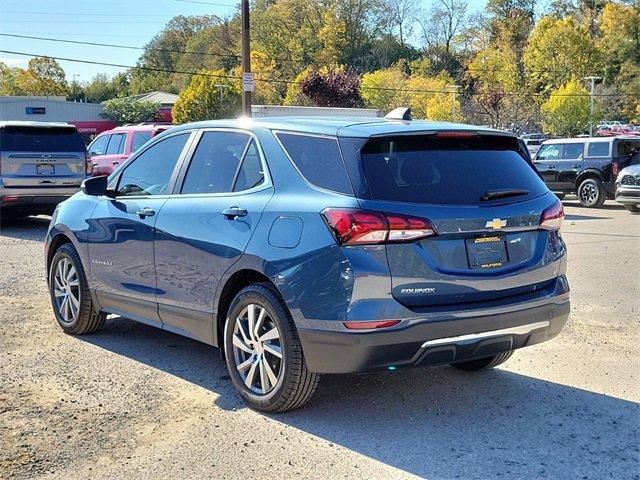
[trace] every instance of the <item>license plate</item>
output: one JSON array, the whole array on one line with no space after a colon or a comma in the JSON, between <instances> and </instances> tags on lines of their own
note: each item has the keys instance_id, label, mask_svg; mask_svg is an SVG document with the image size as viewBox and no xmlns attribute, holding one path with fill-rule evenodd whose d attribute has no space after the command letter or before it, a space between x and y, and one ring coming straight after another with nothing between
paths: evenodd
<instances>
[{"instance_id":1,"label":"license plate","mask_svg":"<svg viewBox=\"0 0 640 480\"><path fill-rule=\"evenodd\" d=\"M473 239L467 239L466 244L469 264L471 269L485 269L498 268L508 263L508 256L505 242L501 237L495 236L493 237L481 237Z\"/></svg>"},{"instance_id":2,"label":"license plate","mask_svg":"<svg viewBox=\"0 0 640 480\"><path fill-rule=\"evenodd\" d=\"M46 164L36 165L37 169L37 174L47 175L51 175L55 173L55 170L53 165Z\"/></svg>"}]
</instances>

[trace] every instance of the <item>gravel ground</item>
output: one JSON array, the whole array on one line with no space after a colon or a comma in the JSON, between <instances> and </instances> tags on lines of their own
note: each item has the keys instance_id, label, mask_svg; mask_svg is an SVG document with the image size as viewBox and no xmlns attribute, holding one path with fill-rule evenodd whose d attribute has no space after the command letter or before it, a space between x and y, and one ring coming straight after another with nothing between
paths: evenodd
<instances>
[{"instance_id":1,"label":"gravel ground","mask_svg":"<svg viewBox=\"0 0 640 480\"><path fill-rule=\"evenodd\" d=\"M50 308L43 271L42 244L48 218L34 218L2 226L0 233L0 478L286 478L296 476L308 478L548 478L617 479L640 478L640 369L638 351L640 307L640 215L632 215L611 201L601 210L584 210L569 200L563 232L569 247L569 277L572 287L573 310L565 331L555 340L517 352L508 363L492 371L476 374L463 373L448 367L402 371L378 375L324 377L311 403L304 409L281 415L263 415L246 408L234 391L217 350L194 341L123 319L110 320L103 331L87 337L68 337L57 327Z\"/></svg>"}]
</instances>

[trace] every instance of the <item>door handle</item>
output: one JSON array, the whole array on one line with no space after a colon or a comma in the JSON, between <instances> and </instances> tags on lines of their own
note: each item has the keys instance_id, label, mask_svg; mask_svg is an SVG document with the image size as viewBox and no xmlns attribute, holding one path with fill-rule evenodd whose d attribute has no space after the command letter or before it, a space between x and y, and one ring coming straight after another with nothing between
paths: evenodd
<instances>
[{"instance_id":1,"label":"door handle","mask_svg":"<svg viewBox=\"0 0 640 480\"><path fill-rule=\"evenodd\" d=\"M247 215L248 214L247 210L235 206L226 209L222 211L222 213L227 219L232 220L233 220L239 217L243 217Z\"/></svg>"},{"instance_id":2,"label":"door handle","mask_svg":"<svg viewBox=\"0 0 640 480\"><path fill-rule=\"evenodd\" d=\"M119 163L118 161L114 161L113 160L112 165L116 166L120 164Z\"/></svg>"},{"instance_id":3,"label":"door handle","mask_svg":"<svg viewBox=\"0 0 640 480\"><path fill-rule=\"evenodd\" d=\"M150 208L149 207L145 207L136 211L136 213L139 217L144 219L145 218L149 216L154 216L156 212Z\"/></svg>"},{"instance_id":4,"label":"door handle","mask_svg":"<svg viewBox=\"0 0 640 480\"><path fill-rule=\"evenodd\" d=\"M573 168L580 168L581 164L575 164L574 163Z\"/></svg>"},{"instance_id":5,"label":"door handle","mask_svg":"<svg viewBox=\"0 0 640 480\"><path fill-rule=\"evenodd\" d=\"M552 170L556 168L554 165L548 165L547 168L548 170Z\"/></svg>"}]
</instances>

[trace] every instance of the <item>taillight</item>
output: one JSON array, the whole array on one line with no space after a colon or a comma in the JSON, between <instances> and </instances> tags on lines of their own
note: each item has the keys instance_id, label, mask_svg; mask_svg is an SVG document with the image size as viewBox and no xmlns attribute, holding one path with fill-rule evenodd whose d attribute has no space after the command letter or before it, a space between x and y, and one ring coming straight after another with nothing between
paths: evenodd
<instances>
[{"instance_id":1,"label":"taillight","mask_svg":"<svg viewBox=\"0 0 640 480\"><path fill-rule=\"evenodd\" d=\"M611 172L611 180L614 181L615 181L618 175L620 168L619 169L619 164L615 162L612 163Z\"/></svg>"},{"instance_id":2,"label":"taillight","mask_svg":"<svg viewBox=\"0 0 640 480\"><path fill-rule=\"evenodd\" d=\"M564 218L564 211L562 203L558 199L554 204L543 211L539 227L543 229L550 230L559 230L561 226L562 222Z\"/></svg>"},{"instance_id":3,"label":"taillight","mask_svg":"<svg viewBox=\"0 0 640 480\"><path fill-rule=\"evenodd\" d=\"M91 157L87 152L85 155L85 172L88 176L92 175L93 168L92 163Z\"/></svg>"},{"instance_id":4,"label":"taillight","mask_svg":"<svg viewBox=\"0 0 640 480\"><path fill-rule=\"evenodd\" d=\"M425 219L398 214L390 214L381 212L343 208L328 208L320 212L340 245L351 245L374 244L409 242L417 239L435 236L435 230L431 223Z\"/></svg>"},{"instance_id":5,"label":"taillight","mask_svg":"<svg viewBox=\"0 0 640 480\"><path fill-rule=\"evenodd\" d=\"M439 131L434 134L435 137L440 138L475 138L481 136L477 132L471 131Z\"/></svg>"}]
</instances>

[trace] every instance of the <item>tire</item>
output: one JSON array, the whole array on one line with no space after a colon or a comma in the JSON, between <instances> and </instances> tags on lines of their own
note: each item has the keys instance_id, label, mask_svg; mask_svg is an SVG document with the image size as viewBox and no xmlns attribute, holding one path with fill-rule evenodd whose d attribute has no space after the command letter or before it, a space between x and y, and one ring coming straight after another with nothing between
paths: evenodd
<instances>
[{"instance_id":1,"label":"tire","mask_svg":"<svg viewBox=\"0 0 640 480\"><path fill-rule=\"evenodd\" d=\"M103 327L107 314L97 311L93 302L79 255L71 243L65 243L57 250L52 259L49 270L49 288L51 301L55 316L58 323L65 333L76 335L93 333ZM64 305L64 297L59 294L65 291L67 308Z\"/></svg>"},{"instance_id":2,"label":"tire","mask_svg":"<svg viewBox=\"0 0 640 480\"><path fill-rule=\"evenodd\" d=\"M451 365L458 369L465 371L477 371L495 367L507 361L513 355L513 350L493 356L464 362L455 363Z\"/></svg>"},{"instance_id":3,"label":"tire","mask_svg":"<svg viewBox=\"0 0 640 480\"><path fill-rule=\"evenodd\" d=\"M624 204L624 206L627 211L635 213L640 212L640 209L638 205L626 204Z\"/></svg>"},{"instance_id":4,"label":"tire","mask_svg":"<svg viewBox=\"0 0 640 480\"><path fill-rule=\"evenodd\" d=\"M244 288L235 297L230 307L224 330L225 357L230 376L235 388L251 408L265 412L282 412L302 407L309 401L318 384L320 375L308 371L295 325L287 308L276 289L269 283L257 283ZM249 328L251 313L253 309L253 317L254 333ZM269 334L270 339L259 340ZM280 357L274 354L279 349Z\"/></svg>"},{"instance_id":5,"label":"tire","mask_svg":"<svg viewBox=\"0 0 640 480\"><path fill-rule=\"evenodd\" d=\"M581 182L577 190L577 195L580 203L583 207L592 208L599 208L605 203L607 196L602 182L597 178L590 177Z\"/></svg>"}]
</instances>

